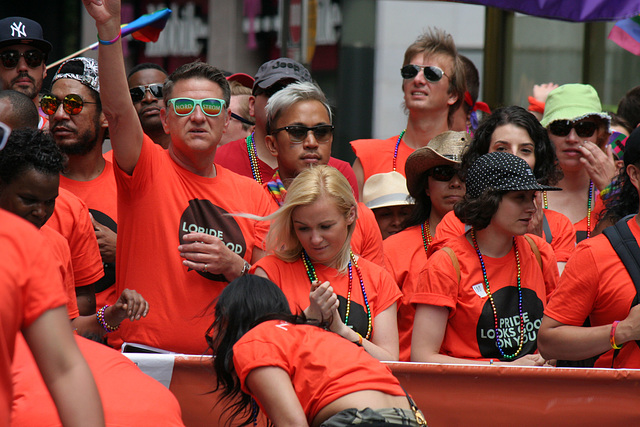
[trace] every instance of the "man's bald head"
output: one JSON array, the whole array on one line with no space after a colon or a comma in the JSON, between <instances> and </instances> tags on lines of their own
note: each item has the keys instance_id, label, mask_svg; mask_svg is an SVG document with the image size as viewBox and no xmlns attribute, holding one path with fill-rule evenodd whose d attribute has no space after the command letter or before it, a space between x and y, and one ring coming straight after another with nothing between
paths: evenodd
<instances>
[{"instance_id":1,"label":"man's bald head","mask_svg":"<svg viewBox=\"0 0 640 427\"><path fill-rule=\"evenodd\" d=\"M0 120L13 129L26 128L24 127L38 129L39 117L38 111L32 100L26 95L20 92L13 90L0 91Z\"/></svg>"}]
</instances>

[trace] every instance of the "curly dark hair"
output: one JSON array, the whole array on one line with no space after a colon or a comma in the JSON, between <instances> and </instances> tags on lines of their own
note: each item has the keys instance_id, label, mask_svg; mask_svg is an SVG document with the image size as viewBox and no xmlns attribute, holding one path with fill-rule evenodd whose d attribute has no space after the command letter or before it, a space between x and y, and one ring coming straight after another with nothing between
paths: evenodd
<instances>
[{"instance_id":1,"label":"curly dark hair","mask_svg":"<svg viewBox=\"0 0 640 427\"><path fill-rule=\"evenodd\" d=\"M454 205L454 212L456 216L462 223L467 224L477 230L485 229L490 223L492 218L498 209L499 205L507 191L496 190L492 188L487 188L478 198L472 198L467 195L459 202Z\"/></svg>"},{"instance_id":2,"label":"curly dark hair","mask_svg":"<svg viewBox=\"0 0 640 427\"><path fill-rule=\"evenodd\" d=\"M65 158L58 148L52 136L48 133L40 130L29 128L23 128L12 131L5 147L0 153L0 180L5 183L9 183L29 169L34 169L39 172L50 175L57 175L64 169L65 163Z\"/></svg>"},{"instance_id":3,"label":"curly dark hair","mask_svg":"<svg viewBox=\"0 0 640 427\"><path fill-rule=\"evenodd\" d=\"M610 224L614 224L621 219L628 215L638 213L640 202L638 191L632 183L626 171L626 167L623 167L613 181L611 187L618 189L609 198L605 200L605 207L599 219L601 221L605 221ZM640 165L636 163L634 166L640 168Z\"/></svg>"},{"instance_id":4,"label":"curly dark hair","mask_svg":"<svg viewBox=\"0 0 640 427\"><path fill-rule=\"evenodd\" d=\"M510 106L497 109L480 124L475 133L472 141L462 157L462 172L464 176L472 163L479 157L489 152L491 138L496 128L504 125L511 124L525 129L534 143L534 151L536 162L533 172L538 182L544 185L555 185L562 177L562 173L558 165L555 149L548 136L547 131L531 113L519 106Z\"/></svg>"}]
</instances>

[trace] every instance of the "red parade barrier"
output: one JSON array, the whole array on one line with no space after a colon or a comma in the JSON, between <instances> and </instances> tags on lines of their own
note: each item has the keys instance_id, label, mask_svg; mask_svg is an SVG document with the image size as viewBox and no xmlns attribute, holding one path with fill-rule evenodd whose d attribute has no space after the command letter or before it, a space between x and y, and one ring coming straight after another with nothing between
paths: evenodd
<instances>
[{"instance_id":1,"label":"red parade barrier","mask_svg":"<svg viewBox=\"0 0 640 427\"><path fill-rule=\"evenodd\" d=\"M424 413L430 426L563 426L640 425L640 370L585 369L425 364L396 362L387 364ZM215 406L220 393L210 393L214 387L214 377L209 356L175 356L170 388L180 402L185 426L221 425L225 418L221 418L222 405ZM135 362L135 356L128 354Z\"/></svg>"}]
</instances>

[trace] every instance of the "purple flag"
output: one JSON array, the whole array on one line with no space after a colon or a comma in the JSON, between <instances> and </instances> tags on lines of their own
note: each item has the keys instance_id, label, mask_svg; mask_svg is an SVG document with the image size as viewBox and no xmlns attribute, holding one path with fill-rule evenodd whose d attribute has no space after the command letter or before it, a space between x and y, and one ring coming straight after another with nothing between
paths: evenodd
<instances>
[{"instance_id":1,"label":"purple flag","mask_svg":"<svg viewBox=\"0 0 640 427\"><path fill-rule=\"evenodd\" d=\"M632 17L640 14L640 0L520 0L449 0L456 2L489 6L545 18L576 22L601 21L616 21Z\"/></svg>"}]
</instances>

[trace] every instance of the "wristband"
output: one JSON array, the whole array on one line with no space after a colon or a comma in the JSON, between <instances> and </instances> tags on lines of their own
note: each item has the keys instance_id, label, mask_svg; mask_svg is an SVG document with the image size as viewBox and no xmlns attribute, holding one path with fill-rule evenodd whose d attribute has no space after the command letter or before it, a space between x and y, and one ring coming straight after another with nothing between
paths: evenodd
<instances>
[{"instance_id":1,"label":"wristband","mask_svg":"<svg viewBox=\"0 0 640 427\"><path fill-rule=\"evenodd\" d=\"M109 41L100 39L99 34L97 34L97 39L99 44L104 45L111 45L113 44L120 39L122 32L120 28L118 35L113 39Z\"/></svg>"},{"instance_id":2,"label":"wristband","mask_svg":"<svg viewBox=\"0 0 640 427\"><path fill-rule=\"evenodd\" d=\"M529 95L528 100L529 104L528 111L535 112L542 114L544 113L545 103L545 102L540 101L535 98Z\"/></svg>"},{"instance_id":3,"label":"wristband","mask_svg":"<svg viewBox=\"0 0 640 427\"><path fill-rule=\"evenodd\" d=\"M610 337L610 343L612 348L618 350L622 348L622 346L620 346L616 345L615 338L615 332L618 325L620 321L614 321L611 328Z\"/></svg>"},{"instance_id":4,"label":"wristband","mask_svg":"<svg viewBox=\"0 0 640 427\"><path fill-rule=\"evenodd\" d=\"M110 306L108 304L98 310L96 314L98 321L107 333L113 332L118 330L119 329L119 325L114 327L107 324L104 314L105 310Z\"/></svg>"},{"instance_id":5,"label":"wristband","mask_svg":"<svg viewBox=\"0 0 640 427\"><path fill-rule=\"evenodd\" d=\"M361 347L362 347L363 339L362 335L357 332L353 331L358 335L358 341L353 341L353 343Z\"/></svg>"}]
</instances>

